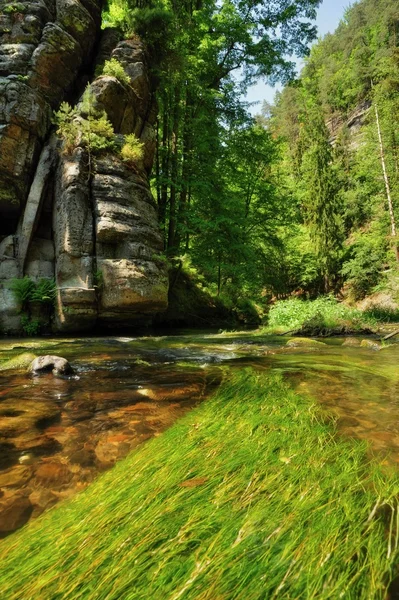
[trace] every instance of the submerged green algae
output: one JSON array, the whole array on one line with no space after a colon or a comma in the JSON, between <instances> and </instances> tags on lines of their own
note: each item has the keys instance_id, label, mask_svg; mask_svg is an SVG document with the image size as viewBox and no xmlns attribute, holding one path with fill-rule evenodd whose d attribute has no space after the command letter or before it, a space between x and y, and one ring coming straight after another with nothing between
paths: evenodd
<instances>
[{"instance_id":1,"label":"submerged green algae","mask_svg":"<svg viewBox=\"0 0 399 600\"><path fill-rule=\"evenodd\" d=\"M323 422L319 411L307 398L297 395L278 379L241 371L228 379L214 396L166 432L137 450L72 501L64 504L4 542L0 554L0 595L10 600L30 599L101 600L147 600L151 598L206 600L217 598L258 599L278 597L327 599L343 597L359 600L384 599L398 559L396 514L399 483L396 475L383 474L375 463L366 458L364 444L337 439L332 426Z\"/></svg>"},{"instance_id":2,"label":"submerged green algae","mask_svg":"<svg viewBox=\"0 0 399 600\"><path fill-rule=\"evenodd\" d=\"M0 364L0 371L18 370L27 369L34 359L37 358L37 355L29 352L24 352L13 357L5 361Z\"/></svg>"}]
</instances>

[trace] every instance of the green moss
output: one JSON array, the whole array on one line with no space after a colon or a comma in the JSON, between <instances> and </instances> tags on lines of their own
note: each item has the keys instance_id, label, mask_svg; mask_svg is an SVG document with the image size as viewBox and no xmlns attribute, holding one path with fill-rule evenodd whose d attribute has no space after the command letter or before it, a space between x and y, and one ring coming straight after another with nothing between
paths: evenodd
<instances>
[{"instance_id":1,"label":"green moss","mask_svg":"<svg viewBox=\"0 0 399 600\"><path fill-rule=\"evenodd\" d=\"M22 13L26 12L26 8L24 4L20 3L10 3L1 10L5 14Z\"/></svg>"},{"instance_id":2,"label":"green moss","mask_svg":"<svg viewBox=\"0 0 399 600\"><path fill-rule=\"evenodd\" d=\"M0 365L0 371L13 370L19 370L28 368L31 363L37 356L33 353L25 352L14 357L8 360Z\"/></svg>"},{"instance_id":3,"label":"green moss","mask_svg":"<svg viewBox=\"0 0 399 600\"><path fill-rule=\"evenodd\" d=\"M289 340L286 345L288 347L294 347L315 348L326 348L326 345L324 343L308 338L304 338L294 337Z\"/></svg>"}]
</instances>

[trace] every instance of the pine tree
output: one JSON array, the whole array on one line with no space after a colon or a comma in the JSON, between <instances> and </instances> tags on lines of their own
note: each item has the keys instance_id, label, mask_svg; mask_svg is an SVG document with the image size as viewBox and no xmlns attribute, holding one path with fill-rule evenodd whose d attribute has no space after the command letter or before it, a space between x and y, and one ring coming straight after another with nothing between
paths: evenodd
<instances>
[{"instance_id":1,"label":"pine tree","mask_svg":"<svg viewBox=\"0 0 399 600\"><path fill-rule=\"evenodd\" d=\"M305 186L305 221L309 226L312 239L314 243L325 285L325 291L329 291L335 284L335 276L339 269L339 262L342 249L343 235L342 216L339 205L337 183L333 168L332 148L329 139L329 135L321 107L314 99L310 99L307 104L306 119L303 129L303 135L307 149L303 156L302 167L303 182Z\"/></svg>"}]
</instances>

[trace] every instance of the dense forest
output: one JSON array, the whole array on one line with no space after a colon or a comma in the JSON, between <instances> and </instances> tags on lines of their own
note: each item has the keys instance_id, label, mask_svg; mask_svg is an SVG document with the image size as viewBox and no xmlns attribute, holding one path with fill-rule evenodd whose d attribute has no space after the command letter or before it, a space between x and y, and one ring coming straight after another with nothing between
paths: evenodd
<instances>
[{"instance_id":1,"label":"dense forest","mask_svg":"<svg viewBox=\"0 0 399 600\"><path fill-rule=\"evenodd\" d=\"M228 302L286 296L295 291L311 296L327 292L342 292L353 301L394 284L398 257L396 225L399 184L398 139L399 101L398 46L399 10L395 1L363 0L347 10L336 32L316 42L297 80L287 55L304 55L316 31L303 17L313 17L318 2L296 3L285 8L285 3L224 3L220 9L210 2L165 4L140 6L114 0L109 4L105 22L138 32L149 44L158 86L157 153L153 184L165 237L165 253L169 260L181 261L213 293L221 296ZM249 85L260 78L272 82L279 79L288 83L272 106L265 105L255 121L249 114L244 95Z\"/></svg>"},{"instance_id":2,"label":"dense forest","mask_svg":"<svg viewBox=\"0 0 399 600\"><path fill-rule=\"evenodd\" d=\"M263 110L267 118L262 120L279 140L281 183L298 209L296 219L285 229L284 262L288 275L285 286L310 290L344 290L347 296L357 300L372 292L378 286L382 289L395 285L398 255L396 226L398 185L398 146L399 92L398 47L399 10L396 1L363 0L348 9L337 30L314 45L300 78L277 95L276 106Z\"/></svg>"}]
</instances>

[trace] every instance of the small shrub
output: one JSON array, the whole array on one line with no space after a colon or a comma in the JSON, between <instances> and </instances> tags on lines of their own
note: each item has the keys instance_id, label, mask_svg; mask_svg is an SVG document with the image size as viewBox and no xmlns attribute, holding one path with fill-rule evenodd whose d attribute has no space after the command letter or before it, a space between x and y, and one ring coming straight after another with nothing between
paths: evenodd
<instances>
[{"instance_id":1,"label":"small shrub","mask_svg":"<svg viewBox=\"0 0 399 600\"><path fill-rule=\"evenodd\" d=\"M28 336L36 336L40 334L41 326L39 319L31 319L29 315L25 313L21 317L21 326L24 332Z\"/></svg>"},{"instance_id":2,"label":"small shrub","mask_svg":"<svg viewBox=\"0 0 399 600\"><path fill-rule=\"evenodd\" d=\"M3 13L8 14L18 13L22 13L26 11L26 7L21 3L11 3L3 8Z\"/></svg>"},{"instance_id":3,"label":"small shrub","mask_svg":"<svg viewBox=\"0 0 399 600\"><path fill-rule=\"evenodd\" d=\"M124 144L121 149L121 156L123 160L131 165L135 165L140 162L143 158L144 154L144 143L139 140L134 134L130 134L125 136Z\"/></svg>"},{"instance_id":4,"label":"small shrub","mask_svg":"<svg viewBox=\"0 0 399 600\"><path fill-rule=\"evenodd\" d=\"M104 285L104 279L103 272L100 270L96 270L93 274L93 286L97 291L101 291Z\"/></svg>"},{"instance_id":5,"label":"small shrub","mask_svg":"<svg viewBox=\"0 0 399 600\"><path fill-rule=\"evenodd\" d=\"M120 3L113 1L105 3L105 9L102 14L102 26L103 28L107 27L115 29L119 29L127 33L127 23L129 20L130 11L127 2Z\"/></svg>"},{"instance_id":6,"label":"small shrub","mask_svg":"<svg viewBox=\"0 0 399 600\"><path fill-rule=\"evenodd\" d=\"M254 304L251 300L247 299L239 299L234 312L237 314L238 320L249 326L258 326L260 322L260 318L257 310Z\"/></svg>"},{"instance_id":7,"label":"small shrub","mask_svg":"<svg viewBox=\"0 0 399 600\"><path fill-rule=\"evenodd\" d=\"M70 153L78 144L79 132L78 111L72 108L67 102L62 102L58 111L54 115L53 121L57 126L56 134L64 140L64 149L66 153Z\"/></svg>"},{"instance_id":8,"label":"small shrub","mask_svg":"<svg viewBox=\"0 0 399 600\"><path fill-rule=\"evenodd\" d=\"M60 105L60 109L54 114L54 122L57 126L56 134L64 140L64 151L69 154L78 146L85 147L91 153L97 154L106 151L115 149L115 139L113 127L106 115L105 111L101 111L95 107L94 98L89 86L88 86L83 95L81 103L76 107L72 108L68 103L64 102Z\"/></svg>"},{"instance_id":9,"label":"small shrub","mask_svg":"<svg viewBox=\"0 0 399 600\"><path fill-rule=\"evenodd\" d=\"M123 84L129 85L130 81L128 76L124 69L123 65L115 58L111 58L110 60L105 61L101 74L115 77L119 81Z\"/></svg>"}]
</instances>

